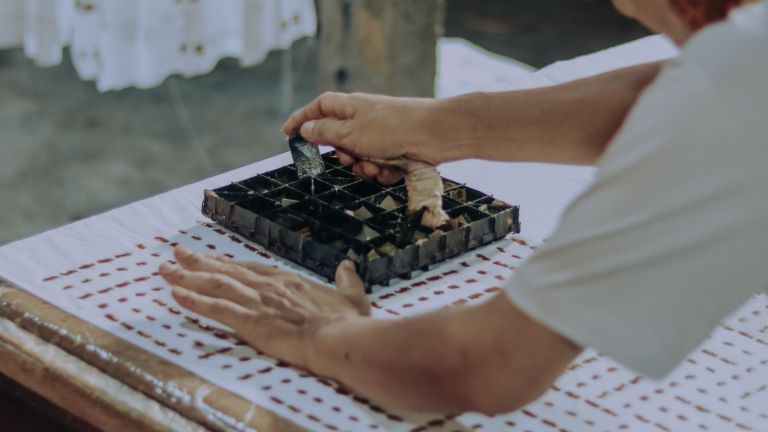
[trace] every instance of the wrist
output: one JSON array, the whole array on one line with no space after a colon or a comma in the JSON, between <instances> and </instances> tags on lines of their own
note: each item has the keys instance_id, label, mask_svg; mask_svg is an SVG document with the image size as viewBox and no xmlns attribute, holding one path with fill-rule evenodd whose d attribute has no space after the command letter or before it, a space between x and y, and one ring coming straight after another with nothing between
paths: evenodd
<instances>
[{"instance_id":1,"label":"wrist","mask_svg":"<svg viewBox=\"0 0 768 432\"><path fill-rule=\"evenodd\" d=\"M353 332L363 331L374 319L368 317L352 317L327 323L314 332L307 342L307 359L306 363L309 370L316 374L338 380L342 379L342 372L353 360L348 336Z\"/></svg>"},{"instance_id":2,"label":"wrist","mask_svg":"<svg viewBox=\"0 0 768 432\"><path fill-rule=\"evenodd\" d=\"M444 162L481 157L482 153L481 147L486 140L483 136L487 129L483 122L482 114L487 111L482 107L487 107L489 95L485 93L474 93L450 98L435 100L435 104L429 113L429 124L435 125L431 129L435 132L432 138L435 142L432 146L432 150Z\"/></svg>"}]
</instances>

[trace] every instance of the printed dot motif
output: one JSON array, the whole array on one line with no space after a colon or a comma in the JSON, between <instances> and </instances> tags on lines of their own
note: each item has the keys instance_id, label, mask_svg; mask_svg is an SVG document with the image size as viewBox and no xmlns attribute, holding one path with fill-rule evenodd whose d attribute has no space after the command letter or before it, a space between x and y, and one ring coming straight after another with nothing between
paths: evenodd
<instances>
[{"instance_id":1,"label":"printed dot motif","mask_svg":"<svg viewBox=\"0 0 768 432\"><path fill-rule=\"evenodd\" d=\"M214 322L180 308L170 296L169 289L156 271L163 261L172 262L172 247L178 243L203 253L214 251L237 259L256 261L297 272L296 267L274 258L261 248L204 221L197 226L136 244L133 249L69 268L41 279L46 288L76 301L80 316L133 343L312 430L349 431L372 430L421 431L487 430L576 431L635 430L762 431L768 423L768 300L765 295L754 298L725 323L665 381L654 382L637 375L592 351L583 353L541 399L512 414L489 417L477 414L454 416L417 415L392 410L353 393L331 381L314 376L263 355ZM399 281L371 295L374 316L391 318L483 301L500 292L512 272L536 247L521 238L512 237L458 257L406 281ZM312 274L299 272L316 280Z\"/></svg>"}]
</instances>

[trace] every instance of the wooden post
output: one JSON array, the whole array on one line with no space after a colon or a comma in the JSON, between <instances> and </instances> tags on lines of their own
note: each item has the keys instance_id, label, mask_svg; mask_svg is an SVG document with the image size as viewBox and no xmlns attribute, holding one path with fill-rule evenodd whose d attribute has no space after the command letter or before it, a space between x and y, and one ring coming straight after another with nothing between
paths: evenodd
<instances>
[{"instance_id":1,"label":"wooden post","mask_svg":"<svg viewBox=\"0 0 768 432\"><path fill-rule=\"evenodd\" d=\"M358 91L403 96L433 96L436 67L436 42L442 31L444 13L443 0L319 0L319 87L321 91L330 90L348 92Z\"/></svg>"}]
</instances>

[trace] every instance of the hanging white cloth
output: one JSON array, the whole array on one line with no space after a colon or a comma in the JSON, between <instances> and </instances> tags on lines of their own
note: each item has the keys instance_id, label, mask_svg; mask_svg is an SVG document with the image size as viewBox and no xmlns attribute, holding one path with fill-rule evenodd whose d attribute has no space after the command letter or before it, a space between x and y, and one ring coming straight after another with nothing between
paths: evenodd
<instances>
[{"instance_id":1,"label":"hanging white cloth","mask_svg":"<svg viewBox=\"0 0 768 432\"><path fill-rule=\"evenodd\" d=\"M94 80L99 91L116 90L132 86L145 88L158 85L171 74L190 76L209 73L224 56L238 58L242 66L252 66L262 61L271 50L288 48L297 39L315 34L317 26L314 0L0 0L0 48L23 46L25 54L41 66L52 66L61 63L64 47L69 46L73 64L79 76L85 80Z\"/></svg>"}]
</instances>

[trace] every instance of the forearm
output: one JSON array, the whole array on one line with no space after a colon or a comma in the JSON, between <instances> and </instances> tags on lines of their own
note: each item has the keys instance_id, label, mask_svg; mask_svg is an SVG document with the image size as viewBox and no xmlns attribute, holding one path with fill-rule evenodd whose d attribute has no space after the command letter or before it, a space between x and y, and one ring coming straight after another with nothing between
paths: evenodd
<instances>
[{"instance_id":1,"label":"forearm","mask_svg":"<svg viewBox=\"0 0 768 432\"><path fill-rule=\"evenodd\" d=\"M442 312L417 318L398 320L386 320L364 319L335 326L326 330L313 367L314 372L339 380L354 390L384 404L421 411L442 412L463 412L472 401L459 400L463 393L452 387L460 386L459 365L467 362L461 358L466 348L457 346L460 342L449 327L451 312Z\"/></svg>"},{"instance_id":2,"label":"forearm","mask_svg":"<svg viewBox=\"0 0 768 432\"><path fill-rule=\"evenodd\" d=\"M530 161L575 164L592 164L599 158L642 91L657 75L661 63L652 63L627 68L559 85L529 90L492 93L476 93L439 101L434 113L434 122L440 122L441 142L451 159L474 158L510 161Z\"/></svg>"},{"instance_id":3,"label":"forearm","mask_svg":"<svg viewBox=\"0 0 768 432\"><path fill-rule=\"evenodd\" d=\"M541 394L576 354L579 349L552 332L545 330L518 311L507 299L500 297L483 305L452 309L400 320L384 320L364 319L342 323L325 329L318 335L316 348L310 365L314 372L339 380L358 392L387 405L422 411L453 413L476 411L491 413L510 411L523 405ZM507 320L503 328L499 328L501 314Z\"/></svg>"}]
</instances>

